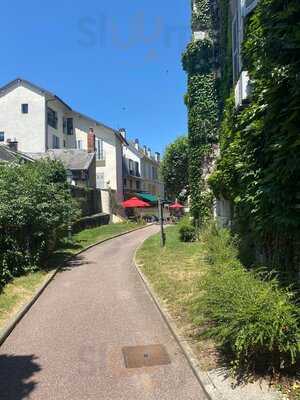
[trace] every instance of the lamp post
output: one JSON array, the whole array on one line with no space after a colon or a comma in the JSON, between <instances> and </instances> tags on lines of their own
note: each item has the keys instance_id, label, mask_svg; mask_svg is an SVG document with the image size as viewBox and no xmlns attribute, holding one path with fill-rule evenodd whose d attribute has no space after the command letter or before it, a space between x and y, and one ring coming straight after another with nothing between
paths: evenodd
<instances>
[{"instance_id":1,"label":"lamp post","mask_svg":"<svg viewBox=\"0 0 300 400\"><path fill-rule=\"evenodd\" d=\"M67 182L69 186L69 192L71 196L71 188L73 175L71 170L67 170L66 172L67 178ZM71 216L69 212L68 223L68 240L71 241L72 241L72 231Z\"/></svg>"},{"instance_id":2,"label":"lamp post","mask_svg":"<svg viewBox=\"0 0 300 400\"><path fill-rule=\"evenodd\" d=\"M165 245L165 240L164 225L163 208L163 203L160 198L159 196L158 198L158 210L159 214L160 228L160 239L161 247L164 247Z\"/></svg>"}]
</instances>

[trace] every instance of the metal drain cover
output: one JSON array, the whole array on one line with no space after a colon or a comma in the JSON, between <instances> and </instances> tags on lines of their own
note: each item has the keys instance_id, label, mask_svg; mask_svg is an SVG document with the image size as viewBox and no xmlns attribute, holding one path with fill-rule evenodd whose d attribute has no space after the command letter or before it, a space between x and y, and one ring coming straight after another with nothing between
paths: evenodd
<instances>
[{"instance_id":1,"label":"metal drain cover","mask_svg":"<svg viewBox=\"0 0 300 400\"><path fill-rule=\"evenodd\" d=\"M149 345L147 346L142 346L124 347L122 350L124 358L126 368L134 368L149 367L153 366L170 364L171 362L170 358L165 348L165 346L161 345Z\"/></svg>"}]
</instances>

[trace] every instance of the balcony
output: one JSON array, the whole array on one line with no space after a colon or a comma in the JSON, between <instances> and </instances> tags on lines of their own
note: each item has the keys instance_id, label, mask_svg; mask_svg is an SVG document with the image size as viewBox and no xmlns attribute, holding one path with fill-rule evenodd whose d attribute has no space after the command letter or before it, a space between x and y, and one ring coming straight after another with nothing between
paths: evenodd
<instances>
[{"instance_id":1,"label":"balcony","mask_svg":"<svg viewBox=\"0 0 300 400\"><path fill-rule=\"evenodd\" d=\"M249 76L247 71L242 71L242 72L238 81L235 88L235 104L236 108L239 108L248 103L251 92L251 86Z\"/></svg>"}]
</instances>

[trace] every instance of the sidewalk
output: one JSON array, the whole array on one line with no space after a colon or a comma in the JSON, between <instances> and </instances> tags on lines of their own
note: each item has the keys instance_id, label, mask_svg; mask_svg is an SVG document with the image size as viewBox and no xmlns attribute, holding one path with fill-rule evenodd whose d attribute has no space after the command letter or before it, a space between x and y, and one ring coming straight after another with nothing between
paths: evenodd
<instances>
[{"instance_id":1,"label":"sidewalk","mask_svg":"<svg viewBox=\"0 0 300 400\"><path fill-rule=\"evenodd\" d=\"M141 400L205 400L206 396L182 353L145 288L132 263L133 255L136 248L145 238L158 231L156 225L110 241L89 250L81 255L64 270L57 275L54 280L9 337L0 349L0 399L11 400L27 399L60 400ZM148 364L161 362L165 364L139 368L126 368L123 351L127 346L163 345L168 353L160 359L151 353L151 349L142 349L142 360L147 359ZM141 359L139 354L133 360L133 365ZM169 356L171 363L166 363Z\"/></svg>"}]
</instances>

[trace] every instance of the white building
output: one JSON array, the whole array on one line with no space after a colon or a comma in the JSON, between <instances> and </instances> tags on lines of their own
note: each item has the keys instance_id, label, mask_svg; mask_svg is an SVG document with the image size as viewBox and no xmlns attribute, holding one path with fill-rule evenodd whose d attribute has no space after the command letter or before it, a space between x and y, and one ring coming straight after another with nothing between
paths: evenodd
<instances>
[{"instance_id":1,"label":"white building","mask_svg":"<svg viewBox=\"0 0 300 400\"><path fill-rule=\"evenodd\" d=\"M50 149L76 148L86 150L90 152L96 152L96 176L98 188L105 189L109 187L117 193L117 201L123 200L122 147L126 142L119 132L101 123L74 110L56 95L23 79L17 79L0 88L0 143L10 139L18 142L18 148L21 152L34 153L41 153L46 152Z\"/></svg>"},{"instance_id":2,"label":"white building","mask_svg":"<svg viewBox=\"0 0 300 400\"><path fill-rule=\"evenodd\" d=\"M160 196L163 200L164 196L164 185L159 179L160 154L158 153L152 154L150 149L145 146L142 148L139 144L139 142L136 138L135 142L128 141L128 145L123 147L123 164L124 168L123 172L124 180L124 196L136 193L148 193L154 196Z\"/></svg>"}]
</instances>

